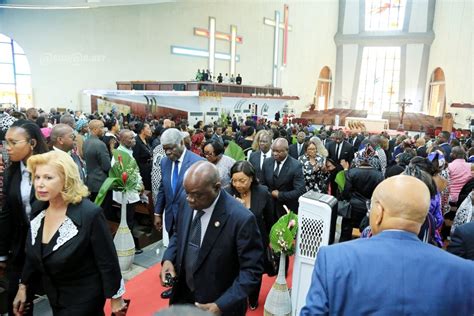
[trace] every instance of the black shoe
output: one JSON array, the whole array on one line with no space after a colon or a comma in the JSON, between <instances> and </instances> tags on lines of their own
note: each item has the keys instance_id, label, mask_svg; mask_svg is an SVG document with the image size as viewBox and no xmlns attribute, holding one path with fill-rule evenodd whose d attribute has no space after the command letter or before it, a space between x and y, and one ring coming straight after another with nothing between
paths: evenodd
<instances>
[{"instance_id":1,"label":"black shoe","mask_svg":"<svg viewBox=\"0 0 474 316\"><path fill-rule=\"evenodd\" d=\"M161 298L164 299L169 299L171 297L172 293L172 288L168 289L162 292L161 294Z\"/></svg>"},{"instance_id":2,"label":"black shoe","mask_svg":"<svg viewBox=\"0 0 474 316\"><path fill-rule=\"evenodd\" d=\"M136 249L135 251L135 255L142 254L143 252L143 250L141 249Z\"/></svg>"},{"instance_id":3,"label":"black shoe","mask_svg":"<svg viewBox=\"0 0 474 316\"><path fill-rule=\"evenodd\" d=\"M259 305L257 301L256 303L252 304L253 303L249 303L249 307L251 311L253 311L257 309Z\"/></svg>"}]
</instances>

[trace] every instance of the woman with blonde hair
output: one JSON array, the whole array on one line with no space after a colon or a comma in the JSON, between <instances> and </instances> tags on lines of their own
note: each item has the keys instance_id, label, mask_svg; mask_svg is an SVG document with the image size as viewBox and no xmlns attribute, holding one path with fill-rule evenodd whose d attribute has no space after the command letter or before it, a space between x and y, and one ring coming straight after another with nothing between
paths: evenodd
<instances>
[{"instance_id":1,"label":"woman with blonde hair","mask_svg":"<svg viewBox=\"0 0 474 316\"><path fill-rule=\"evenodd\" d=\"M271 137L272 136L269 132L269 131L263 129L259 131L255 134L255 136L253 142L251 146L251 150L248 150L247 153L247 160L249 160L251 153L254 152L258 151L260 147L259 146L260 139L262 136L263 135L267 135Z\"/></svg>"},{"instance_id":2,"label":"woman with blonde hair","mask_svg":"<svg viewBox=\"0 0 474 316\"><path fill-rule=\"evenodd\" d=\"M33 206L31 214L38 214L31 222L26 244L26 257L18 292L13 303L13 308L16 315L21 315L26 309L26 292L33 275L37 274L41 275L44 287L53 311L53 315L104 315L103 310L106 298L111 298L111 311L122 315L127 307L121 296L125 292L115 248L102 209L86 198L89 194L87 187L82 183L76 164L67 153L60 151L52 151L47 153L31 156L27 162L27 168L31 174L37 200L43 202Z\"/></svg>"}]
</instances>

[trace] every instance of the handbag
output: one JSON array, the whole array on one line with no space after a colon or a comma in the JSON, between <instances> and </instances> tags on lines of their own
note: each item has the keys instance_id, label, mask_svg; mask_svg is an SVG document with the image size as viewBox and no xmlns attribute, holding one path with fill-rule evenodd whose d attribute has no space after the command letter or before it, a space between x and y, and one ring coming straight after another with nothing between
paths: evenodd
<instances>
[{"instance_id":1,"label":"handbag","mask_svg":"<svg viewBox=\"0 0 474 316\"><path fill-rule=\"evenodd\" d=\"M264 264L264 273L265 273L269 276L274 276L278 274L279 262L279 258L272 249L272 248L268 246L265 251Z\"/></svg>"},{"instance_id":2,"label":"handbag","mask_svg":"<svg viewBox=\"0 0 474 316\"><path fill-rule=\"evenodd\" d=\"M345 200L340 200L342 201L338 201L338 207L337 211L338 215L343 217L344 218L350 218L351 216L351 205L349 201Z\"/></svg>"}]
</instances>

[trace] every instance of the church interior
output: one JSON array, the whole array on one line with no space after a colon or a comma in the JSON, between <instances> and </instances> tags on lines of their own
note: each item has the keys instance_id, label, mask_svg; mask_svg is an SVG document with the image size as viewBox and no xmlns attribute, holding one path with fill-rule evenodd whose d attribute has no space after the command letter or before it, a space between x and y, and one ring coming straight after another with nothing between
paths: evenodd
<instances>
[{"instance_id":1,"label":"church interior","mask_svg":"<svg viewBox=\"0 0 474 316\"><path fill-rule=\"evenodd\" d=\"M342 131L348 135L371 135L383 133L391 137L438 136L443 130L467 140L474 128L474 0L221 0L0 0L0 113L9 109L20 112L32 108L48 112L52 108L65 112L102 115L114 111L147 121L167 118L193 126L203 123L212 126L227 116L243 122L250 118L267 122L279 121L292 127L298 124L320 130ZM169 242L152 228L154 206L142 204L134 212L141 214L145 227L139 239L144 252L136 255L132 271L125 275L127 292L123 297L131 299L128 315L153 315L168 306L168 301L159 297L165 289L160 283L161 259ZM298 315L304 303L319 244L311 244L308 253L290 258L285 287L291 288L291 310L288 314L269 312L271 303L267 296L274 292L277 276L263 276L258 307L248 310L247 315ZM308 216L306 232L319 229L323 239L340 238L341 216L334 216L334 204L337 200L328 195L313 198L318 202L300 202L300 217L305 207L319 205L326 213L315 225ZM35 300L35 315L53 315L44 295ZM121 230L117 222L109 224L113 234ZM330 232L323 232L323 222L332 227ZM111 308L106 304L105 313L110 314Z\"/></svg>"}]
</instances>

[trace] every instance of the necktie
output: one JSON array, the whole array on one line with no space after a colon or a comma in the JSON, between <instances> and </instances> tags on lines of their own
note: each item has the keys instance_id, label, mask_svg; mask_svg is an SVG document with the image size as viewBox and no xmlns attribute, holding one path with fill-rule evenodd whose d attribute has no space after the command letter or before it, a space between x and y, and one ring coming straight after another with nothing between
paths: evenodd
<instances>
[{"instance_id":1,"label":"necktie","mask_svg":"<svg viewBox=\"0 0 474 316\"><path fill-rule=\"evenodd\" d=\"M277 177L279 176L281 162L277 161L277 163L276 161L277 165L274 171L274 176Z\"/></svg>"},{"instance_id":2,"label":"necktie","mask_svg":"<svg viewBox=\"0 0 474 316\"><path fill-rule=\"evenodd\" d=\"M339 153L340 143L336 145L336 159L339 159Z\"/></svg>"},{"instance_id":3,"label":"necktie","mask_svg":"<svg viewBox=\"0 0 474 316\"><path fill-rule=\"evenodd\" d=\"M179 162L177 159L174 163L174 167L173 170L171 186L172 186L172 189L173 195L176 191L176 189L178 181L179 176L178 169Z\"/></svg>"},{"instance_id":4,"label":"necktie","mask_svg":"<svg viewBox=\"0 0 474 316\"><path fill-rule=\"evenodd\" d=\"M194 292L194 281L193 277L194 267L199 254L200 247L201 243L201 217L206 213L202 210L197 212L191 224L188 236L188 240L185 257L185 266L186 282L190 290Z\"/></svg>"},{"instance_id":5,"label":"necktie","mask_svg":"<svg viewBox=\"0 0 474 316\"><path fill-rule=\"evenodd\" d=\"M266 158L266 154L263 154L263 159L261 159L260 165L260 169L262 169L263 164Z\"/></svg>"}]
</instances>

